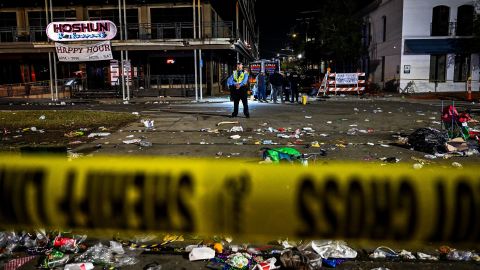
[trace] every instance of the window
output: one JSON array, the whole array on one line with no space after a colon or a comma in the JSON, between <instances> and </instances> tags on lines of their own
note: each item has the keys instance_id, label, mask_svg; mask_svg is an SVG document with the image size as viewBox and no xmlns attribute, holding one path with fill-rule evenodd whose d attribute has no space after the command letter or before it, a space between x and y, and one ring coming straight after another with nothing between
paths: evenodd
<instances>
[{"instance_id":1,"label":"window","mask_svg":"<svg viewBox=\"0 0 480 270\"><path fill-rule=\"evenodd\" d=\"M46 41L47 39L45 29L47 25L46 24L46 16L44 11L30 11L32 12L28 12L28 18L30 37L30 41Z\"/></svg>"},{"instance_id":2,"label":"window","mask_svg":"<svg viewBox=\"0 0 480 270\"><path fill-rule=\"evenodd\" d=\"M382 61L381 59L382 63L381 77L381 81L384 82L385 80L385 67L386 61L385 56L382 56Z\"/></svg>"},{"instance_id":3,"label":"window","mask_svg":"<svg viewBox=\"0 0 480 270\"><path fill-rule=\"evenodd\" d=\"M383 16L382 18L383 32L382 41L384 42L386 41L387 27L387 21L386 16Z\"/></svg>"},{"instance_id":4,"label":"window","mask_svg":"<svg viewBox=\"0 0 480 270\"><path fill-rule=\"evenodd\" d=\"M53 11L53 21L76 21L76 11L74 10L67 10L63 11Z\"/></svg>"},{"instance_id":5,"label":"window","mask_svg":"<svg viewBox=\"0 0 480 270\"><path fill-rule=\"evenodd\" d=\"M14 12L1 12L0 15L0 42L5 42L5 41L9 42L14 41L15 31L16 26L17 28L16 13Z\"/></svg>"},{"instance_id":6,"label":"window","mask_svg":"<svg viewBox=\"0 0 480 270\"><path fill-rule=\"evenodd\" d=\"M115 23L117 27L119 32L122 31L120 28L121 25L119 19L119 14L117 9L94 9L96 10L90 9L92 10L88 10L88 15L90 20L109 20ZM127 9L126 12L127 29L128 31L127 35L128 39L134 39L138 38L140 33L138 25L138 9ZM114 39L120 39L121 35L122 34L118 33ZM122 19L122 25L123 23L123 18ZM122 15L123 16L123 12Z\"/></svg>"},{"instance_id":7,"label":"window","mask_svg":"<svg viewBox=\"0 0 480 270\"><path fill-rule=\"evenodd\" d=\"M471 5L463 5L458 8L457 22L456 31L456 35L459 36L469 36L473 34L473 25L474 11L474 7Z\"/></svg>"},{"instance_id":8,"label":"window","mask_svg":"<svg viewBox=\"0 0 480 270\"><path fill-rule=\"evenodd\" d=\"M450 9L448 6L437 6L433 8L432 22L431 29L431 35L434 36L448 36L449 34Z\"/></svg>"},{"instance_id":9,"label":"window","mask_svg":"<svg viewBox=\"0 0 480 270\"><path fill-rule=\"evenodd\" d=\"M88 10L89 19L92 20L109 20L113 22L118 26L116 27L120 27L119 16L118 10L116 9L90 9L92 10ZM136 9L127 9L126 12L126 16L127 24L138 24L138 10ZM123 17L123 12L122 15Z\"/></svg>"},{"instance_id":10,"label":"window","mask_svg":"<svg viewBox=\"0 0 480 270\"><path fill-rule=\"evenodd\" d=\"M467 79L470 73L470 55L463 54L455 55L454 79L455 82L463 82L467 81Z\"/></svg>"},{"instance_id":11,"label":"window","mask_svg":"<svg viewBox=\"0 0 480 270\"><path fill-rule=\"evenodd\" d=\"M446 55L431 55L430 64L430 74L429 78L430 82L445 82L446 72Z\"/></svg>"}]
</instances>

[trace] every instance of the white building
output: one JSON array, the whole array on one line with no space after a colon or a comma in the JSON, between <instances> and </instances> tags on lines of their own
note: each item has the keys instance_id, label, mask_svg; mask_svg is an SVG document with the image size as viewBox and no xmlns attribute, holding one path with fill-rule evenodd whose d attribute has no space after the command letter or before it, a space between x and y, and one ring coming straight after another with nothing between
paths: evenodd
<instances>
[{"instance_id":1,"label":"white building","mask_svg":"<svg viewBox=\"0 0 480 270\"><path fill-rule=\"evenodd\" d=\"M472 43L473 19L479 8L479 1L471 0L377 0L363 10L365 23L364 40L369 52L364 64L370 75L369 79L373 82L383 85L392 80L399 82L402 89L411 81L415 82L414 91L419 92L451 92L466 91L466 81L471 75L472 81L472 91L479 91L479 55L471 53L469 47Z\"/></svg>"}]
</instances>

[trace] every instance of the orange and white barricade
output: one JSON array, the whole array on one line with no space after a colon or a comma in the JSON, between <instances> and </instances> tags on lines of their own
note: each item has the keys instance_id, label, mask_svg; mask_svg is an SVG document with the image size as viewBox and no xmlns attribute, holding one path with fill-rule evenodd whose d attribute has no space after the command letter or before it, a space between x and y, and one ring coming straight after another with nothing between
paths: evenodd
<instances>
[{"instance_id":1,"label":"orange and white barricade","mask_svg":"<svg viewBox=\"0 0 480 270\"><path fill-rule=\"evenodd\" d=\"M356 92L359 94L366 89L365 84L366 84L365 73L330 73L328 77L326 92L335 92L335 96L339 92Z\"/></svg>"}]
</instances>

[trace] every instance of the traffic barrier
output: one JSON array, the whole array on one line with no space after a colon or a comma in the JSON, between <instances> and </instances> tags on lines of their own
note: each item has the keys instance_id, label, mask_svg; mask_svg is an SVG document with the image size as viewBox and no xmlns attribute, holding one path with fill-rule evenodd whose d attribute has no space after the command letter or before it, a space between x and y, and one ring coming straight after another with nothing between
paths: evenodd
<instances>
[{"instance_id":1,"label":"traffic barrier","mask_svg":"<svg viewBox=\"0 0 480 270\"><path fill-rule=\"evenodd\" d=\"M240 162L184 159L97 157L69 161L56 157L22 157L0 156L0 224L3 228L40 227L70 228L120 231L124 230L193 233L212 235L223 234L254 237L329 238L389 240L411 242L478 243L480 239L480 177L475 169L447 169L436 167L413 170L410 166L355 163L334 163L318 167L260 165Z\"/></svg>"},{"instance_id":2,"label":"traffic barrier","mask_svg":"<svg viewBox=\"0 0 480 270\"><path fill-rule=\"evenodd\" d=\"M327 88L327 92L335 92L335 96L339 92L357 92L359 95L361 91L365 91L365 84L366 82L365 77L365 73L330 73L328 77L327 84L328 84ZM338 77L342 77L341 79Z\"/></svg>"}]
</instances>

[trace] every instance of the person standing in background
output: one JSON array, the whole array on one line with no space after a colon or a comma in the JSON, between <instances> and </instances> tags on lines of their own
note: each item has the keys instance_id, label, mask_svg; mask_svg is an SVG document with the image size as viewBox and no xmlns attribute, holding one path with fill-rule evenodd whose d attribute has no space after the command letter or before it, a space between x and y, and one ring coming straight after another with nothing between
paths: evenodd
<instances>
[{"instance_id":1,"label":"person standing in background","mask_svg":"<svg viewBox=\"0 0 480 270\"><path fill-rule=\"evenodd\" d=\"M299 86L300 78L298 74L294 70L290 75L290 81L291 93L291 97L290 101L291 103L295 102L298 103L299 101Z\"/></svg>"},{"instance_id":2,"label":"person standing in background","mask_svg":"<svg viewBox=\"0 0 480 270\"><path fill-rule=\"evenodd\" d=\"M284 80L282 75L278 72L280 71L275 70L274 74L271 75L269 80L272 86L272 98L274 103L277 103L277 97L279 93L281 95L281 99L283 102L282 87L284 82L282 81Z\"/></svg>"},{"instance_id":3,"label":"person standing in background","mask_svg":"<svg viewBox=\"0 0 480 270\"><path fill-rule=\"evenodd\" d=\"M260 72L256 79L257 83L258 94L258 98L259 102L269 102L267 101L266 92L266 81L265 74L264 72Z\"/></svg>"},{"instance_id":4,"label":"person standing in background","mask_svg":"<svg viewBox=\"0 0 480 270\"><path fill-rule=\"evenodd\" d=\"M242 101L243 107L243 111L246 118L249 118L248 99L248 80L249 76L248 72L243 70L243 64L239 62L236 69L228 80L228 84L234 104L234 110L230 117L237 117L238 113L238 109L240 100Z\"/></svg>"}]
</instances>

